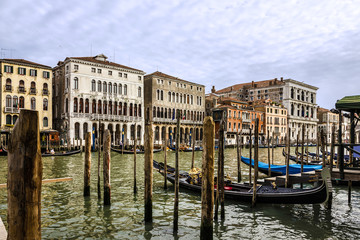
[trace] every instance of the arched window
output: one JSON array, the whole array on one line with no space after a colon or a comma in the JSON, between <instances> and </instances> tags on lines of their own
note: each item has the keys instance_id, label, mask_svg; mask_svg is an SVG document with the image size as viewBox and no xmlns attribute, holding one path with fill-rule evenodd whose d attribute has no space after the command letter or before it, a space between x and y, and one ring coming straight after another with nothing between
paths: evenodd
<instances>
[{"instance_id":1,"label":"arched window","mask_svg":"<svg viewBox=\"0 0 360 240\"><path fill-rule=\"evenodd\" d=\"M6 115L6 124L10 124L8 125L12 124L12 119L11 115L7 114L9 115Z\"/></svg>"},{"instance_id":2,"label":"arched window","mask_svg":"<svg viewBox=\"0 0 360 240\"><path fill-rule=\"evenodd\" d=\"M75 77L74 80L74 89L79 89L79 82L77 77Z\"/></svg>"},{"instance_id":3,"label":"arched window","mask_svg":"<svg viewBox=\"0 0 360 240\"><path fill-rule=\"evenodd\" d=\"M109 107L108 105L109 111L110 116L112 113L112 101L109 101Z\"/></svg>"},{"instance_id":4,"label":"arched window","mask_svg":"<svg viewBox=\"0 0 360 240\"><path fill-rule=\"evenodd\" d=\"M138 109L138 116L141 117L142 115L141 114L141 109L142 111L141 106L141 104L139 104Z\"/></svg>"},{"instance_id":5,"label":"arched window","mask_svg":"<svg viewBox=\"0 0 360 240\"><path fill-rule=\"evenodd\" d=\"M102 114L102 103L100 99L98 102L98 114Z\"/></svg>"},{"instance_id":6,"label":"arched window","mask_svg":"<svg viewBox=\"0 0 360 240\"><path fill-rule=\"evenodd\" d=\"M43 85L43 95L48 95L48 85L49 84L45 83Z\"/></svg>"},{"instance_id":7,"label":"arched window","mask_svg":"<svg viewBox=\"0 0 360 240\"><path fill-rule=\"evenodd\" d=\"M138 97L141 97L142 93L141 95L141 87L138 87Z\"/></svg>"},{"instance_id":8,"label":"arched window","mask_svg":"<svg viewBox=\"0 0 360 240\"><path fill-rule=\"evenodd\" d=\"M73 111L75 112L78 112L78 99L76 98L74 98L74 104L73 109L74 107Z\"/></svg>"},{"instance_id":9,"label":"arched window","mask_svg":"<svg viewBox=\"0 0 360 240\"><path fill-rule=\"evenodd\" d=\"M291 115L294 115L294 105L292 103L291 108Z\"/></svg>"},{"instance_id":10,"label":"arched window","mask_svg":"<svg viewBox=\"0 0 360 240\"><path fill-rule=\"evenodd\" d=\"M30 94L36 94L36 84L33 80L33 82L31 82Z\"/></svg>"},{"instance_id":11,"label":"arched window","mask_svg":"<svg viewBox=\"0 0 360 240\"><path fill-rule=\"evenodd\" d=\"M68 106L69 106L68 102L68 98L66 98L65 106L66 114L68 111Z\"/></svg>"},{"instance_id":12,"label":"arched window","mask_svg":"<svg viewBox=\"0 0 360 240\"><path fill-rule=\"evenodd\" d=\"M173 91L172 96L172 102L175 102L175 93Z\"/></svg>"},{"instance_id":13,"label":"arched window","mask_svg":"<svg viewBox=\"0 0 360 240\"><path fill-rule=\"evenodd\" d=\"M112 85L109 81L108 86L108 91L111 95L112 91Z\"/></svg>"},{"instance_id":14,"label":"arched window","mask_svg":"<svg viewBox=\"0 0 360 240\"><path fill-rule=\"evenodd\" d=\"M105 100L103 103L103 114L107 114L107 103Z\"/></svg>"},{"instance_id":15,"label":"arched window","mask_svg":"<svg viewBox=\"0 0 360 240\"><path fill-rule=\"evenodd\" d=\"M122 110L122 104L123 103L119 102L119 109L118 114L121 115L123 114L123 110L122 112L123 108Z\"/></svg>"},{"instance_id":16,"label":"arched window","mask_svg":"<svg viewBox=\"0 0 360 240\"><path fill-rule=\"evenodd\" d=\"M83 113L84 111L83 112L84 108L84 105L83 98L80 98L79 105L79 113Z\"/></svg>"},{"instance_id":17,"label":"arched window","mask_svg":"<svg viewBox=\"0 0 360 240\"><path fill-rule=\"evenodd\" d=\"M43 119L43 127L48 127L48 119L49 118L45 117Z\"/></svg>"},{"instance_id":18,"label":"arched window","mask_svg":"<svg viewBox=\"0 0 360 240\"><path fill-rule=\"evenodd\" d=\"M96 113L96 101L97 100L93 99L92 104L92 113Z\"/></svg>"},{"instance_id":19,"label":"arched window","mask_svg":"<svg viewBox=\"0 0 360 240\"><path fill-rule=\"evenodd\" d=\"M119 84L119 91L118 91L121 96L122 93L122 84Z\"/></svg>"},{"instance_id":20,"label":"arched window","mask_svg":"<svg viewBox=\"0 0 360 240\"><path fill-rule=\"evenodd\" d=\"M48 100L49 99L45 98L43 100L43 110L46 111L48 110Z\"/></svg>"},{"instance_id":21,"label":"arched window","mask_svg":"<svg viewBox=\"0 0 360 240\"><path fill-rule=\"evenodd\" d=\"M130 103L129 112L129 116L133 116L133 105L134 104Z\"/></svg>"},{"instance_id":22,"label":"arched window","mask_svg":"<svg viewBox=\"0 0 360 240\"><path fill-rule=\"evenodd\" d=\"M101 88L102 84L101 86L101 81L98 81L98 92L101 92Z\"/></svg>"},{"instance_id":23,"label":"arched window","mask_svg":"<svg viewBox=\"0 0 360 240\"><path fill-rule=\"evenodd\" d=\"M89 113L89 99L86 99L85 102L85 113Z\"/></svg>"},{"instance_id":24,"label":"arched window","mask_svg":"<svg viewBox=\"0 0 360 240\"><path fill-rule=\"evenodd\" d=\"M9 95L7 95L6 98L6 107L11 108L12 106L12 97Z\"/></svg>"},{"instance_id":25,"label":"arched window","mask_svg":"<svg viewBox=\"0 0 360 240\"><path fill-rule=\"evenodd\" d=\"M106 93L107 91L107 83L105 82L103 82L103 92Z\"/></svg>"},{"instance_id":26,"label":"arched window","mask_svg":"<svg viewBox=\"0 0 360 240\"><path fill-rule=\"evenodd\" d=\"M163 100L163 90L161 90L161 100Z\"/></svg>"},{"instance_id":27,"label":"arched window","mask_svg":"<svg viewBox=\"0 0 360 240\"><path fill-rule=\"evenodd\" d=\"M22 80L20 80L19 83L19 91L20 93L24 93L25 91L24 81Z\"/></svg>"},{"instance_id":28,"label":"arched window","mask_svg":"<svg viewBox=\"0 0 360 240\"><path fill-rule=\"evenodd\" d=\"M127 113L127 103L124 103L123 108L123 115L125 115L126 117Z\"/></svg>"},{"instance_id":29,"label":"arched window","mask_svg":"<svg viewBox=\"0 0 360 240\"><path fill-rule=\"evenodd\" d=\"M114 94L117 94L117 85L118 84L114 83Z\"/></svg>"},{"instance_id":30,"label":"arched window","mask_svg":"<svg viewBox=\"0 0 360 240\"><path fill-rule=\"evenodd\" d=\"M179 96L180 94L180 102L181 104L183 100L183 96L180 92Z\"/></svg>"},{"instance_id":31,"label":"arched window","mask_svg":"<svg viewBox=\"0 0 360 240\"><path fill-rule=\"evenodd\" d=\"M19 99L19 108L24 108L25 106L25 100L23 96L22 95Z\"/></svg>"},{"instance_id":32,"label":"arched window","mask_svg":"<svg viewBox=\"0 0 360 240\"><path fill-rule=\"evenodd\" d=\"M168 101L171 102L171 92L169 90L168 95Z\"/></svg>"},{"instance_id":33,"label":"arched window","mask_svg":"<svg viewBox=\"0 0 360 240\"><path fill-rule=\"evenodd\" d=\"M179 100L179 95L180 94L176 93L176 101L178 104Z\"/></svg>"},{"instance_id":34,"label":"arched window","mask_svg":"<svg viewBox=\"0 0 360 240\"><path fill-rule=\"evenodd\" d=\"M92 91L96 91L96 82L93 78L91 85L91 89Z\"/></svg>"},{"instance_id":35,"label":"arched window","mask_svg":"<svg viewBox=\"0 0 360 240\"><path fill-rule=\"evenodd\" d=\"M16 122L18 118L18 117L19 116L15 115L13 117L13 124L14 126Z\"/></svg>"},{"instance_id":36,"label":"arched window","mask_svg":"<svg viewBox=\"0 0 360 240\"><path fill-rule=\"evenodd\" d=\"M127 95L127 85L125 83L124 88L124 95Z\"/></svg>"},{"instance_id":37,"label":"arched window","mask_svg":"<svg viewBox=\"0 0 360 240\"><path fill-rule=\"evenodd\" d=\"M6 81L5 90L8 91L12 91L11 79L9 78L7 78Z\"/></svg>"},{"instance_id":38,"label":"arched window","mask_svg":"<svg viewBox=\"0 0 360 240\"><path fill-rule=\"evenodd\" d=\"M31 110L36 110L36 100L33 96L31 99Z\"/></svg>"},{"instance_id":39,"label":"arched window","mask_svg":"<svg viewBox=\"0 0 360 240\"><path fill-rule=\"evenodd\" d=\"M17 96L13 96L13 107L14 109L18 109L18 97Z\"/></svg>"},{"instance_id":40,"label":"arched window","mask_svg":"<svg viewBox=\"0 0 360 240\"><path fill-rule=\"evenodd\" d=\"M156 107L153 107L153 118L157 117L156 116Z\"/></svg>"}]
</instances>

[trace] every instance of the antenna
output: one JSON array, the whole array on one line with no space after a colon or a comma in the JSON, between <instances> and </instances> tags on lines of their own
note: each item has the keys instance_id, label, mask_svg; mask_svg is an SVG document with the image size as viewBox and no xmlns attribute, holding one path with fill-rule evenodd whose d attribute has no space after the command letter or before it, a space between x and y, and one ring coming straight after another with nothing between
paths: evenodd
<instances>
[{"instance_id":1,"label":"antenna","mask_svg":"<svg viewBox=\"0 0 360 240\"><path fill-rule=\"evenodd\" d=\"M1 58L5 58L6 56L6 52L10 52L10 58L13 58L13 52L17 50L15 49L9 49L1 48L1 53L0 51L1 55Z\"/></svg>"}]
</instances>

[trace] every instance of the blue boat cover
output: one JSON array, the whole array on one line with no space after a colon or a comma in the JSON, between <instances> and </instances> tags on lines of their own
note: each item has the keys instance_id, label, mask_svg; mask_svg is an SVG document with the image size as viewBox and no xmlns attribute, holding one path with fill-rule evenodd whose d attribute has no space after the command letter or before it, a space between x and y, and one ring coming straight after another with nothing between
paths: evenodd
<instances>
[{"instance_id":1,"label":"blue boat cover","mask_svg":"<svg viewBox=\"0 0 360 240\"><path fill-rule=\"evenodd\" d=\"M274 172L282 173L282 175L285 175L286 173L286 165L274 165L270 164L271 168L271 171ZM301 164L290 164L289 167L289 174L295 174L300 173L301 169ZM303 172L313 171L318 169L322 169L322 165L303 165ZM258 168L265 171L268 171L268 164L263 162L258 161ZM245 157L241 157L241 161L248 165L249 165L250 159ZM251 166L254 167L254 161L252 158L251 162Z\"/></svg>"}]
</instances>

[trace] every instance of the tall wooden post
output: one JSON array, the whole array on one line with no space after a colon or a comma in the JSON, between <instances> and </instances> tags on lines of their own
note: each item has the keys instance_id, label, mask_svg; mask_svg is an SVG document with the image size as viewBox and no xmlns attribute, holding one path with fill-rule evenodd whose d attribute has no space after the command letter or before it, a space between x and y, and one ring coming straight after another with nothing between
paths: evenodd
<instances>
[{"instance_id":1,"label":"tall wooden post","mask_svg":"<svg viewBox=\"0 0 360 240\"><path fill-rule=\"evenodd\" d=\"M90 186L91 168L91 136L89 132L87 134L86 132L85 149L85 154L84 178L84 196L90 196Z\"/></svg>"},{"instance_id":2,"label":"tall wooden post","mask_svg":"<svg viewBox=\"0 0 360 240\"><path fill-rule=\"evenodd\" d=\"M178 229L178 215L179 195L179 155L180 135L180 110L177 110L177 120L176 139L176 143L175 162L175 187L175 192L174 211L173 228L173 232L176 233L177 233Z\"/></svg>"},{"instance_id":3,"label":"tall wooden post","mask_svg":"<svg viewBox=\"0 0 360 240\"><path fill-rule=\"evenodd\" d=\"M19 117L11 135L8 150L7 196L7 211L8 233L8 239L41 239L41 202L42 172L43 166L41 157L39 123L39 116L38 111L26 110L21 110Z\"/></svg>"},{"instance_id":4,"label":"tall wooden post","mask_svg":"<svg viewBox=\"0 0 360 240\"><path fill-rule=\"evenodd\" d=\"M252 130L250 127L250 131L249 136L250 137L249 144L249 164L250 162L249 169L249 183L251 186L252 180L252 176L251 172L252 166Z\"/></svg>"},{"instance_id":5,"label":"tall wooden post","mask_svg":"<svg viewBox=\"0 0 360 240\"><path fill-rule=\"evenodd\" d=\"M322 163L323 169L326 165L325 150L324 146L325 146L324 136L324 132L322 128L321 130L321 142L322 158Z\"/></svg>"},{"instance_id":6,"label":"tall wooden post","mask_svg":"<svg viewBox=\"0 0 360 240\"><path fill-rule=\"evenodd\" d=\"M80 154L82 155L83 150L82 143L82 139L80 139ZM90 134L90 136L91 136L91 135ZM85 136L85 138L86 138L86 137ZM90 140L91 142L91 139Z\"/></svg>"},{"instance_id":7,"label":"tall wooden post","mask_svg":"<svg viewBox=\"0 0 360 240\"><path fill-rule=\"evenodd\" d=\"M111 155L110 153L111 141L111 135L109 130L107 129L105 132L103 144L103 167L104 195L104 205L110 205L111 198L111 194L110 175Z\"/></svg>"},{"instance_id":8,"label":"tall wooden post","mask_svg":"<svg viewBox=\"0 0 360 240\"><path fill-rule=\"evenodd\" d=\"M286 162L286 174L285 183L285 187L290 187L289 184L289 165L290 149L290 141L291 129L292 128L288 127L288 132L287 141L286 146L287 144L287 149L288 153L287 151ZM289 127L289 124L288 125Z\"/></svg>"},{"instance_id":9,"label":"tall wooden post","mask_svg":"<svg viewBox=\"0 0 360 240\"><path fill-rule=\"evenodd\" d=\"M353 109L350 113L350 143L353 144L355 144L355 113ZM349 160L352 167L353 165L353 151L350 150L349 153ZM352 149L355 147L353 145L349 148Z\"/></svg>"},{"instance_id":10,"label":"tall wooden post","mask_svg":"<svg viewBox=\"0 0 360 240\"><path fill-rule=\"evenodd\" d=\"M213 217L214 195L214 163L215 131L215 125L211 117L206 117L204 121L203 157L202 162L202 189L201 198L202 202L201 215L201 226L200 239L205 240L209 240L213 239Z\"/></svg>"},{"instance_id":11,"label":"tall wooden post","mask_svg":"<svg viewBox=\"0 0 360 240\"><path fill-rule=\"evenodd\" d=\"M101 189L100 184L101 186L100 181L100 166L101 158L101 154L102 138L101 140L102 131L101 120L99 120L99 126L98 143L98 170L97 168L98 176L97 188L98 192L98 199L101 199Z\"/></svg>"},{"instance_id":12,"label":"tall wooden post","mask_svg":"<svg viewBox=\"0 0 360 240\"><path fill-rule=\"evenodd\" d=\"M307 130L306 135L306 137L307 141L306 139L307 144L306 149L306 161L308 165L309 163L309 149L308 151L309 143L309 133Z\"/></svg>"},{"instance_id":13,"label":"tall wooden post","mask_svg":"<svg viewBox=\"0 0 360 240\"><path fill-rule=\"evenodd\" d=\"M305 124L302 124L302 142L301 146L302 144L301 149L301 173L303 172L304 158L304 151L305 135Z\"/></svg>"},{"instance_id":14,"label":"tall wooden post","mask_svg":"<svg viewBox=\"0 0 360 240\"><path fill-rule=\"evenodd\" d=\"M255 124L255 137L254 160L254 175L253 192L252 203L252 207L255 207L256 203L257 182L258 174L258 150L259 132L259 126L258 128L259 123L259 119L257 118L256 117Z\"/></svg>"},{"instance_id":15,"label":"tall wooden post","mask_svg":"<svg viewBox=\"0 0 360 240\"><path fill-rule=\"evenodd\" d=\"M298 163L298 150L299 140L300 130L297 134L296 147L295 151L296 157L296 163Z\"/></svg>"},{"instance_id":16,"label":"tall wooden post","mask_svg":"<svg viewBox=\"0 0 360 240\"><path fill-rule=\"evenodd\" d=\"M164 174L165 172L164 177L164 189L167 189L167 132L165 127L165 134L163 147L164 151Z\"/></svg>"},{"instance_id":17,"label":"tall wooden post","mask_svg":"<svg viewBox=\"0 0 360 240\"><path fill-rule=\"evenodd\" d=\"M195 151L195 129L193 126L192 137L193 142L192 145L192 160L191 169L195 168L194 167Z\"/></svg>"},{"instance_id":18,"label":"tall wooden post","mask_svg":"<svg viewBox=\"0 0 360 240\"><path fill-rule=\"evenodd\" d=\"M330 173L332 173L333 168L334 152L335 136L335 125L333 124L332 126L331 141L330 157Z\"/></svg>"},{"instance_id":19,"label":"tall wooden post","mask_svg":"<svg viewBox=\"0 0 360 240\"><path fill-rule=\"evenodd\" d=\"M224 127L225 115L225 111L223 111L220 123L219 130L219 136L218 147L219 145L218 152L218 158L217 173L218 171L217 180L217 185L215 209L215 215L214 217L216 221L218 218L218 214L219 204L221 204L221 219L225 215L225 211L223 216L223 214L224 208L222 204L222 195L224 191L224 187L223 168L224 148Z\"/></svg>"},{"instance_id":20,"label":"tall wooden post","mask_svg":"<svg viewBox=\"0 0 360 240\"><path fill-rule=\"evenodd\" d=\"M344 149L342 141L342 123L343 119L342 112L340 109L339 114L339 121L338 144L339 144L338 151L337 161L339 162L339 166L340 178L343 179L344 179Z\"/></svg>"},{"instance_id":21,"label":"tall wooden post","mask_svg":"<svg viewBox=\"0 0 360 240\"><path fill-rule=\"evenodd\" d=\"M145 122L145 129L144 146L145 154L144 159L145 187L145 194L144 198L145 204L145 222L152 222L152 197L153 175L153 132L151 118L151 114L149 108L146 109Z\"/></svg>"},{"instance_id":22,"label":"tall wooden post","mask_svg":"<svg viewBox=\"0 0 360 240\"><path fill-rule=\"evenodd\" d=\"M133 190L135 195L137 192L136 176L136 153L137 145L136 141L137 143L136 129L136 125L135 123L134 130L134 188Z\"/></svg>"},{"instance_id":23,"label":"tall wooden post","mask_svg":"<svg viewBox=\"0 0 360 240\"><path fill-rule=\"evenodd\" d=\"M236 134L237 151L237 170L238 180L239 184L241 181L241 177L242 179L241 174L241 144L239 143L241 140L242 131L240 131L240 138L238 134Z\"/></svg>"},{"instance_id":24,"label":"tall wooden post","mask_svg":"<svg viewBox=\"0 0 360 240\"><path fill-rule=\"evenodd\" d=\"M272 164L274 164L274 139L275 135L274 137L274 132L273 130L272 137Z\"/></svg>"},{"instance_id":25,"label":"tall wooden post","mask_svg":"<svg viewBox=\"0 0 360 240\"><path fill-rule=\"evenodd\" d=\"M317 131L318 129L317 134L317 139L316 154L316 161L319 161L320 159L320 150L319 152L320 146L320 130L318 127Z\"/></svg>"},{"instance_id":26,"label":"tall wooden post","mask_svg":"<svg viewBox=\"0 0 360 240\"><path fill-rule=\"evenodd\" d=\"M270 134L269 130L267 131L267 135L268 151L268 176L271 176L271 171L270 156L270 138L269 134Z\"/></svg>"}]
</instances>

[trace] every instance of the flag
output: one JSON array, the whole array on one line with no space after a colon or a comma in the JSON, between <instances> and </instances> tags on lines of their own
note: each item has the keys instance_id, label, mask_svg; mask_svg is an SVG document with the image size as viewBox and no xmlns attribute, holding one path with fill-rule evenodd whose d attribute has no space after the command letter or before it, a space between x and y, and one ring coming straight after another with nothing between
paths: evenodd
<instances>
[{"instance_id":1,"label":"flag","mask_svg":"<svg viewBox=\"0 0 360 240\"><path fill-rule=\"evenodd\" d=\"M95 149L95 128L94 126L92 132L93 145L92 148L94 152Z\"/></svg>"},{"instance_id":2,"label":"flag","mask_svg":"<svg viewBox=\"0 0 360 240\"><path fill-rule=\"evenodd\" d=\"M175 110L174 108L172 119L173 121L175 118Z\"/></svg>"}]
</instances>

